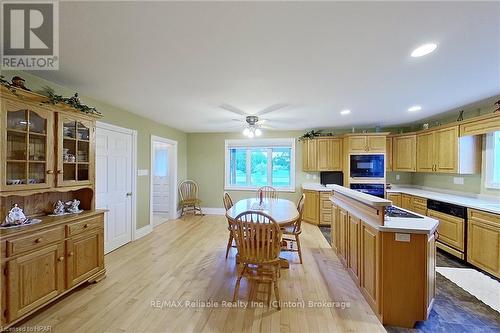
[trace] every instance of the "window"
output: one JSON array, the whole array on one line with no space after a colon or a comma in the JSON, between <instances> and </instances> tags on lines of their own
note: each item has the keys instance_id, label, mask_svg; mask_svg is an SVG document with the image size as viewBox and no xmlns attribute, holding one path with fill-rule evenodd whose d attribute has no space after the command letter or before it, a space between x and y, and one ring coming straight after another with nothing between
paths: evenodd
<instances>
[{"instance_id":1,"label":"window","mask_svg":"<svg viewBox=\"0 0 500 333\"><path fill-rule=\"evenodd\" d=\"M295 191L295 139L252 139L250 140L226 140L225 147L225 189L232 190L255 190L262 186L272 186L281 191Z\"/></svg>"},{"instance_id":2,"label":"window","mask_svg":"<svg viewBox=\"0 0 500 333\"><path fill-rule=\"evenodd\" d=\"M486 149L486 179L485 186L488 188L500 188L500 130L492 133L487 134Z\"/></svg>"}]
</instances>

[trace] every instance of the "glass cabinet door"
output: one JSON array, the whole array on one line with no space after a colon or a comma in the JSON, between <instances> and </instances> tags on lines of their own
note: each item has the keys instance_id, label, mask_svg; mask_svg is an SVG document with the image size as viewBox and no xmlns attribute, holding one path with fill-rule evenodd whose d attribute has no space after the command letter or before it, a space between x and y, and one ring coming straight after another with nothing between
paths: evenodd
<instances>
[{"instance_id":1,"label":"glass cabinet door","mask_svg":"<svg viewBox=\"0 0 500 333\"><path fill-rule=\"evenodd\" d=\"M93 123L86 120L81 120L62 114L58 114L58 123L59 149L57 158L58 162L58 178L57 186L69 186L85 184L90 184L92 179L89 170L93 169L89 166L93 163L92 158L91 143L93 131Z\"/></svg>"},{"instance_id":2,"label":"glass cabinet door","mask_svg":"<svg viewBox=\"0 0 500 333\"><path fill-rule=\"evenodd\" d=\"M2 124L3 147L5 154L4 168L3 169L1 189L5 191L24 189L47 188L51 186L53 181L51 175L53 172L53 155L51 151L53 150L53 115L51 111L43 109L33 108L27 108L26 105L18 105L15 103L6 101L2 106Z\"/></svg>"}]
</instances>

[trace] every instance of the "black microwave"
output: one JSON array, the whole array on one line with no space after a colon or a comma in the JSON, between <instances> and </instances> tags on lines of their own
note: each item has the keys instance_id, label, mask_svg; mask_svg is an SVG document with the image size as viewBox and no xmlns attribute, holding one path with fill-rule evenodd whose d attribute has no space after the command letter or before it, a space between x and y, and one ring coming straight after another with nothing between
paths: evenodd
<instances>
[{"instance_id":1,"label":"black microwave","mask_svg":"<svg viewBox=\"0 0 500 333\"><path fill-rule=\"evenodd\" d=\"M350 155L350 178L384 178L385 169L384 156L383 154L365 154L361 155Z\"/></svg>"}]
</instances>

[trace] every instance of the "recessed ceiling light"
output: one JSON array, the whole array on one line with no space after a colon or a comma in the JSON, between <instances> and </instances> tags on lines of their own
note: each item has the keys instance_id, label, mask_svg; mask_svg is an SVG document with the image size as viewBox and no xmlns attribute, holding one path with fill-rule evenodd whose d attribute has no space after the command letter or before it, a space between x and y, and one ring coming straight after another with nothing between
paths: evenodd
<instances>
[{"instance_id":1,"label":"recessed ceiling light","mask_svg":"<svg viewBox=\"0 0 500 333\"><path fill-rule=\"evenodd\" d=\"M340 112L341 115L346 115L351 113L351 110L346 109L341 111Z\"/></svg>"},{"instance_id":2,"label":"recessed ceiling light","mask_svg":"<svg viewBox=\"0 0 500 333\"><path fill-rule=\"evenodd\" d=\"M413 112L419 111L423 108L422 107L418 105L414 105L416 106L413 106L409 108L408 107L408 111Z\"/></svg>"},{"instance_id":3,"label":"recessed ceiling light","mask_svg":"<svg viewBox=\"0 0 500 333\"><path fill-rule=\"evenodd\" d=\"M413 50L411 54L412 57L421 57L428 54L432 52L437 49L437 44L433 43L427 43Z\"/></svg>"}]
</instances>

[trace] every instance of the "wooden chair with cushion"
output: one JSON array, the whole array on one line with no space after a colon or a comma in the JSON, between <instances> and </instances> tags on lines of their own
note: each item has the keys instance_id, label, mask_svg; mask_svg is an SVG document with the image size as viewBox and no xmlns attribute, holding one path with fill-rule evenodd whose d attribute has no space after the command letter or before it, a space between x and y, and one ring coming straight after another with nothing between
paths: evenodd
<instances>
[{"instance_id":1,"label":"wooden chair with cushion","mask_svg":"<svg viewBox=\"0 0 500 333\"><path fill-rule=\"evenodd\" d=\"M285 251L298 252L301 265L303 263L300 242L301 226L303 209L305 198L305 194L302 194L297 205L297 209L299 213L299 217L293 224L282 229L283 233L283 240L290 243L290 248L283 250ZM297 248L296 251L293 247L293 243L297 243Z\"/></svg>"},{"instance_id":2,"label":"wooden chair with cushion","mask_svg":"<svg viewBox=\"0 0 500 333\"><path fill-rule=\"evenodd\" d=\"M242 277L262 283L268 283L268 305L270 305L271 299L271 290L273 286L275 295L278 305L278 310L280 310L278 279L280 275L280 261L279 257L281 248L281 230L279 226L271 217L264 213L252 211L247 211L238 215L233 222L233 236L237 244L239 262L243 264L243 267L237 278L233 299L235 302L237 297L240 283Z\"/></svg>"},{"instance_id":3,"label":"wooden chair with cushion","mask_svg":"<svg viewBox=\"0 0 500 333\"><path fill-rule=\"evenodd\" d=\"M260 187L257 192L257 198L260 198L260 193L262 193L264 199L277 199L277 193L276 189L270 186L262 186L264 187Z\"/></svg>"},{"instance_id":4,"label":"wooden chair with cushion","mask_svg":"<svg viewBox=\"0 0 500 333\"><path fill-rule=\"evenodd\" d=\"M229 237L227 245L226 254L226 259L227 259L229 252L230 248L233 247L233 239L232 226L232 222L228 217L227 219L228 223ZM230 196L227 192L224 192L223 201L224 207L226 211L226 212L233 206L233 202Z\"/></svg>"},{"instance_id":5,"label":"wooden chair with cushion","mask_svg":"<svg viewBox=\"0 0 500 333\"><path fill-rule=\"evenodd\" d=\"M203 215L200 204L201 204L201 200L198 197L198 185L195 181L191 180L185 180L180 183L179 188L180 199L181 213L181 217L188 212L193 212L195 216L198 211L200 215Z\"/></svg>"}]
</instances>

